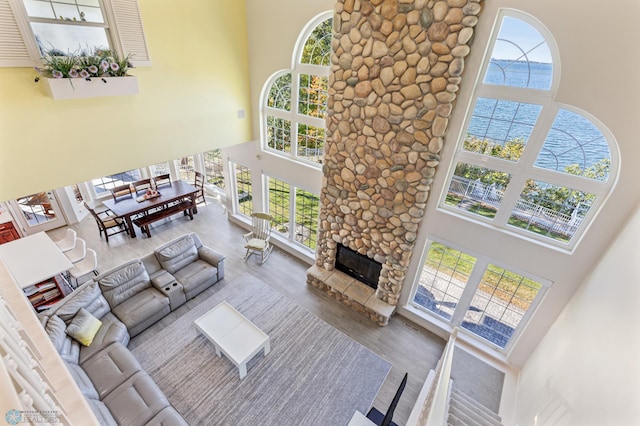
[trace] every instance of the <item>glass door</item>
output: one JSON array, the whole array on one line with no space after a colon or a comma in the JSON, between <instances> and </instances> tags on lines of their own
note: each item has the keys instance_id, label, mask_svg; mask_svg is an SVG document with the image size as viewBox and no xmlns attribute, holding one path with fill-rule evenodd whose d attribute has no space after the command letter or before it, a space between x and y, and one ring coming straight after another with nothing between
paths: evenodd
<instances>
[{"instance_id":1,"label":"glass door","mask_svg":"<svg viewBox=\"0 0 640 426\"><path fill-rule=\"evenodd\" d=\"M30 235L39 232L58 228L67 224L60 207L52 190L33 194L9 201L14 217L26 234Z\"/></svg>"}]
</instances>

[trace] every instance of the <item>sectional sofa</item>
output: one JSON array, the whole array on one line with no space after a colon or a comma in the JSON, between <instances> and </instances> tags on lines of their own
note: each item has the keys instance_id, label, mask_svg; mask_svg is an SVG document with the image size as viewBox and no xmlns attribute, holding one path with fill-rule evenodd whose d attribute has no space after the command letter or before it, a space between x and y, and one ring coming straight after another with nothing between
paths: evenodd
<instances>
[{"instance_id":1,"label":"sectional sofa","mask_svg":"<svg viewBox=\"0 0 640 426\"><path fill-rule=\"evenodd\" d=\"M175 410L150 376L144 371L135 357L127 348L129 340L181 305L224 277L224 256L203 245L196 234L188 234L162 245L144 257L132 260L108 271L87 282L50 309L39 314L43 326L101 425L152 425L156 426L187 425L181 415Z\"/></svg>"}]
</instances>

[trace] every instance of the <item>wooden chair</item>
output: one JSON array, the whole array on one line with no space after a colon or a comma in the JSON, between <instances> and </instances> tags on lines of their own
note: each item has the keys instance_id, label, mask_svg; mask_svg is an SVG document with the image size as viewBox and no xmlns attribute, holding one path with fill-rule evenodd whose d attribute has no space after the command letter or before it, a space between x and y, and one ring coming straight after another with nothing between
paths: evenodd
<instances>
[{"instance_id":1,"label":"wooden chair","mask_svg":"<svg viewBox=\"0 0 640 426\"><path fill-rule=\"evenodd\" d=\"M142 179L133 183L133 186L136 193L144 192L151 188L151 179Z\"/></svg>"},{"instance_id":2,"label":"wooden chair","mask_svg":"<svg viewBox=\"0 0 640 426\"><path fill-rule=\"evenodd\" d=\"M261 254L261 264L265 263L273 248L270 242L270 238L272 226L272 218L269 214L263 213L252 213L252 231L243 235L246 241L245 247L247 251L244 258L245 262L252 254Z\"/></svg>"},{"instance_id":3,"label":"wooden chair","mask_svg":"<svg viewBox=\"0 0 640 426\"><path fill-rule=\"evenodd\" d=\"M202 203L206 204L206 200L204 194L204 188L205 178L204 174L201 173L195 170L194 186L199 189L198 193L196 195L196 204Z\"/></svg>"},{"instance_id":4,"label":"wooden chair","mask_svg":"<svg viewBox=\"0 0 640 426\"><path fill-rule=\"evenodd\" d=\"M126 184L124 185L120 185L115 187L111 189L111 193L115 201L118 201L119 198L126 197L133 197L133 194L132 189L130 184Z\"/></svg>"},{"instance_id":5,"label":"wooden chair","mask_svg":"<svg viewBox=\"0 0 640 426\"><path fill-rule=\"evenodd\" d=\"M155 182L156 186L156 188L167 185L171 187L171 181L170 174L162 174L164 175L159 175L153 178Z\"/></svg>"},{"instance_id":6,"label":"wooden chair","mask_svg":"<svg viewBox=\"0 0 640 426\"><path fill-rule=\"evenodd\" d=\"M85 201L84 205L94 218L99 228L100 236L104 233L107 244L108 242L108 238L113 235L124 232L128 232L128 228L124 219L110 214L110 211L100 214L96 213L93 209L89 207Z\"/></svg>"}]
</instances>

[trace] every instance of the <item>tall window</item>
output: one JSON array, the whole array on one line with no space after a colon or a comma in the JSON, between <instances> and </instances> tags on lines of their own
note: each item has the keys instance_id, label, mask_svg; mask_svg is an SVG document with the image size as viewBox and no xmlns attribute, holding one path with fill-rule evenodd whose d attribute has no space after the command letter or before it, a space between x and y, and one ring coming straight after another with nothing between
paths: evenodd
<instances>
[{"instance_id":1,"label":"tall window","mask_svg":"<svg viewBox=\"0 0 640 426\"><path fill-rule=\"evenodd\" d=\"M431 242L428 249L427 256L420 275L419 284L414 288L411 305L439 317L453 326L459 326L482 339L488 344L499 350L508 351L510 344L522 329L527 319L542 297L549 284L542 280L520 274L494 264L479 256L474 256L437 242Z\"/></svg>"},{"instance_id":2,"label":"tall window","mask_svg":"<svg viewBox=\"0 0 640 426\"><path fill-rule=\"evenodd\" d=\"M181 180L188 182L194 182L195 178L195 160L194 156L186 156L188 157L183 157L178 160L179 162L178 172Z\"/></svg>"},{"instance_id":3,"label":"tall window","mask_svg":"<svg viewBox=\"0 0 640 426\"><path fill-rule=\"evenodd\" d=\"M247 167L237 163L233 165L232 171L233 171L236 194L235 200L237 212L249 216L252 214L252 195L251 170Z\"/></svg>"},{"instance_id":4,"label":"tall window","mask_svg":"<svg viewBox=\"0 0 640 426\"><path fill-rule=\"evenodd\" d=\"M315 252L317 240L317 233L319 209L319 197L312 193L293 186L285 182L272 177L267 177L267 181L269 197L269 212L274 222L274 230L290 240L294 241Z\"/></svg>"},{"instance_id":5,"label":"tall window","mask_svg":"<svg viewBox=\"0 0 640 426\"><path fill-rule=\"evenodd\" d=\"M222 190L225 190L225 183L223 169L223 161L222 154L220 149L215 149L206 152L203 154L203 158L205 169L205 173L207 182Z\"/></svg>"},{"instance_id":6,"label":"tall window","mask_svg":"<svg viewBox=\"0 0 640 426\"><path fill-rule=\"evenodd\" d=\"M555 50L545 29L537 21L515 12L501 14L499 30L493 39L472 103L472 115L467 118L465 135L458 147L450 174L448 189L440 201L443 207L471 220L480 221L510 232L569 249L573 248L611 189L617 172L617 152L608 131L585 112L554 102L559 75Z\"/></svg>"},{"instance_id":7,"label":"tall window","mask_svg":"<svg viewBox=\"0 0 640 426\"><path fill-rule=\"evenodd\" d=\"M141 175L139 169L136 169L125 172L123 172L98 178L92 180L93 187L95 191L98 196L104 193L108 193L111 188L128 183L132 183L137 180L141 179Z\"/></svg>"},{"instance_id":8,"label":"tall window","mask_svg":"<svg viewBox=\"0 0 640 426\"><path fill-rule=\"evenodd\" d=\"M331 48L332 18L324 14L312 24L304 41L297 49L294 69L281 72L274 76L265 86L264 103L262 107L263 129L263 149L289 156L303 161L317 164L322 162L324 154L325 128L324 120L327 112L328 82Z\"/></svg>"}]
</instances>

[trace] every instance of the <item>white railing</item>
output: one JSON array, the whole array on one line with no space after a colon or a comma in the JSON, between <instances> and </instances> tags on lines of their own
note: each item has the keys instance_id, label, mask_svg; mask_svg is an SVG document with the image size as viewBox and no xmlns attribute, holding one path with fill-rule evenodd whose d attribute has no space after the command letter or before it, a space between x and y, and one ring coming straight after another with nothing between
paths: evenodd
<instances>
[{"instance_id":1,"label":"white railing","mask_svg":"<svg viewBox=\"0 0 640 426\"><path fill-rule=\"evenodd\" d=\"M447 424L450 389L450 380L452 363L455 347L455 343L459 329L456 327L451 334L449 340L437 365L435 371L431 370L407 422L406 426L443 426Z\"/></svg>"},{"instance_id":2,"label":"white railing","mask_svg":"<svg viewBox=\"0 0 640 426\"><path fill-rule=\"evenodd\" d=\"M579 206L574 209L574 213L570 215L556 211L550 208L519 198L513 210L512 215L518 219L527 222L529 226L533 225L545 229L550 232L556 233L568 236L572 236L581 224L584 213L585 207ZM452 179L448 192L462 197L461 205L464 205L463 200L469 200L491 206L497 209L500 205L504 194L503 191L496 189L495 185L488 185L484 184L478 180L472 180L456 176Z\"/></svg>"}]
</instances>

